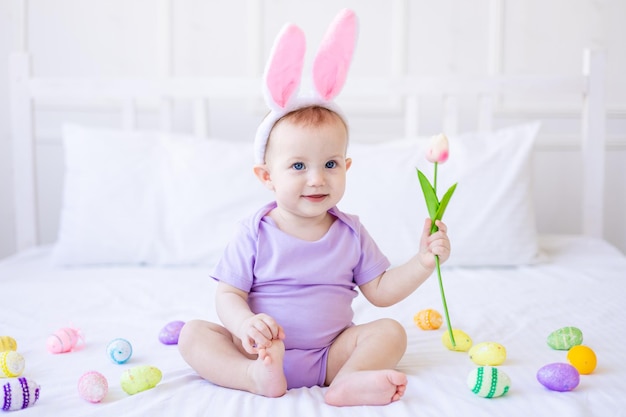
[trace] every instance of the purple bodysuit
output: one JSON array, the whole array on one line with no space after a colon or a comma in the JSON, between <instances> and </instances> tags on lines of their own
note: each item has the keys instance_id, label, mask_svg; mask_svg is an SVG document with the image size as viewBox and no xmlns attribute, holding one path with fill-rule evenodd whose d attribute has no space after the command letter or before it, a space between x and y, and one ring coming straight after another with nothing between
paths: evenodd
<instances>
[{"instance_id":1,"label":"purple bodysuit","mask_svg":"<svg viewBox=\"0 0 626 417\"><path fill-rule=\"evenodd\" d=\"M211 277L249 293L248 302L253 312L269 314L282 326L286 334L284 368L289 388L318 385L323 386L325 380L327 355L330 345L341 332L352 325L353 311L351 307L352 299L358 295L354 288L370 281L385 271L391 265L361 224L356 216L342 213L336 207L328 211L337 218L324 237L317 241L305 241L282 232L267 214L276 207L276 203L270 203L241 223L235 237L227 247Z\"/></svg>"}]
</instances>

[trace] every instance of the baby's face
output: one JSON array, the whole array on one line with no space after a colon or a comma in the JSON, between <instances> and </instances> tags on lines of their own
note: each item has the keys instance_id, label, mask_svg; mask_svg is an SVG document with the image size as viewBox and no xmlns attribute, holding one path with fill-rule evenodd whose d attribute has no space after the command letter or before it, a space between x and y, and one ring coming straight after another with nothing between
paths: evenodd
<instances>
[{"instance_id":1,"label":"baby's face","mask_svg":"<svg viewBox=\"0 0 626 417\"><path fill-rule=\"evenodd\" d=\"M346 158L347 142L348 141L346 128L337 116L318 126L308 125L304 126L295 124L285 119L275 126L272 132L266 155L266 165L270 174L272 187L279 207L298 217L313 217L323 215L340 201L345 191L346 172L352 161Z\"/></svg>"}]
</instances>

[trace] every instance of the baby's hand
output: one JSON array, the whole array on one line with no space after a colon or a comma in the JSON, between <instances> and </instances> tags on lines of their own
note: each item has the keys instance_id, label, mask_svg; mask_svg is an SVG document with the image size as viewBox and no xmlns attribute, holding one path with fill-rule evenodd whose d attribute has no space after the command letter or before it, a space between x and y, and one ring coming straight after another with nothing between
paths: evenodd
<instances>
[{"instance_id":1,"label":"baby's hand","mask_svg":"<svg viewBox=\"0 0 626 417\"><path fill-rule=\"evenodd\" d=\"M266 314L257 314L244 321L241 325L238 333L244 348L248 353L253 354L258 353L259 349L267 348L271 346L272 340L279 339L284 339L285 335L283 329L273 318Z\"/></svg>"},{"instance_id":2,"label":"baby's hand","mask_svg":"<svg viewBox=\"0 0 626 417\"><path fill-rule=\"evenodd\" d=\"M428 270L432 270L436 267L435 255L439 256L440 263L446 262L450 255L450 242L447 233L447 226L442 222L438 220L435 223L439 230L431 235L430 232L432 221L431 219L427 218L424 225L420 246L419 259L422 266Z\"/></svg>"}]
</instances>

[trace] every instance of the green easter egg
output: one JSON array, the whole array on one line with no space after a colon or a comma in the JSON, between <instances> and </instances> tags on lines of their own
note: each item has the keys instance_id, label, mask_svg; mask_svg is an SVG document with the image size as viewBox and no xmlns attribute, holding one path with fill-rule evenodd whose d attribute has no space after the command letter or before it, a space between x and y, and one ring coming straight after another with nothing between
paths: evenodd
<instances>
[{"instance_id":1,"label":"green easter egg","mask_svg":"<svg viewBox=\"0 0 626 417\"><path fill-rule=\"evenodd\" d=\"M568 326L556 330L549 334L547 339L547 343L552 349L559 350L568 350L572 347L582 344L583 338L582 331L577 328L572 326Z\"/></svg>"},{"instance_id":2,"label":"green easter egg","mask_svg":"<svg viewBox=\"0 0 626 417\"><path fill-rule=\"evenodd\" d=\"M123 372L120 381L122 389L128 394L131 395L153 388L161 381L162 373L159 369L153 366L141 365L143 366L136 366Z\"/></svg>"}]
</instances>

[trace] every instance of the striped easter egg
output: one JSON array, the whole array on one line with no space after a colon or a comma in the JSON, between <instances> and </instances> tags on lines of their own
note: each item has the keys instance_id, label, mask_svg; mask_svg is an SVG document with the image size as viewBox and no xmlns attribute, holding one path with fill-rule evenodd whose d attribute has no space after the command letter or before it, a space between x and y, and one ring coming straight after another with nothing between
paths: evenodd
<instances>
[{"instance_id":1,"label":"striped easter egg","mask_svg":"<svg viewBox=\"0 0 626 417\"><path fill-rule=\"evenodd\" d=\"M442 317L440 313L433 309L426 309L418 312L414 317L414 321L417 326L424 330L435 330L440 328L442 324Z\"/></svg>"},{"instance_id":2,"label":"striped easter egg","mask_svg":"<svg viewBox=\"0 0 626 417\"><path fill-rule=\"evenodd\" d=\"M1 401L3 411L10 411L23 409L34 405L39 398L40 392L40 388L36 382L30 379L21 377L9 380L1 386L0 390L3 397Z\"/></svg>"},{"instance_id":3,"label":"striped easter egg","mask_svg":"<svg viewBox=\"0 0 626 417\"><path fill-rule=\"evenodd\" d=\"M13 351L17 350L17 342L12 337L8 336L0 336L0 352L8 351L11 350Z\"/></svg>"},{"instance_id":4,"label":"striped easter egg","mask_svg":"<svg viewBox=\"0 0 626 417\"><path fill-rule=\"evenodd\" d=\"M509 376L498 368L487 366L481 366L471 371L467 378L467 385L474 394L486 398L491 398L503 396L510 390L511 382Z\"/></svg>"},{"instance_id":5,"label":"striped easter egg","mask_svg":"<svg viewBox=\"0 0 626 417\"><path fill-rule=\"evenodd\" d=\"M25 361L23 356L19 353L15 351L6 351L0 353L0 378L12 378L17 377L21 375L24 369L25 365Z\"/></svg>"},{"instance_id":6,"label":"striped easter egg","mask_svg":"<svg viewBox=\"0 0 626 417\"><path fill-rule=\"evenodd\" d=\"M568 350L572 347L582 344L583 338L582 331L577 328L572 326L568 326L556 330L549 334L547 339L547 343L552 349L559 350Z\"/></svg>"}]
</instances>

